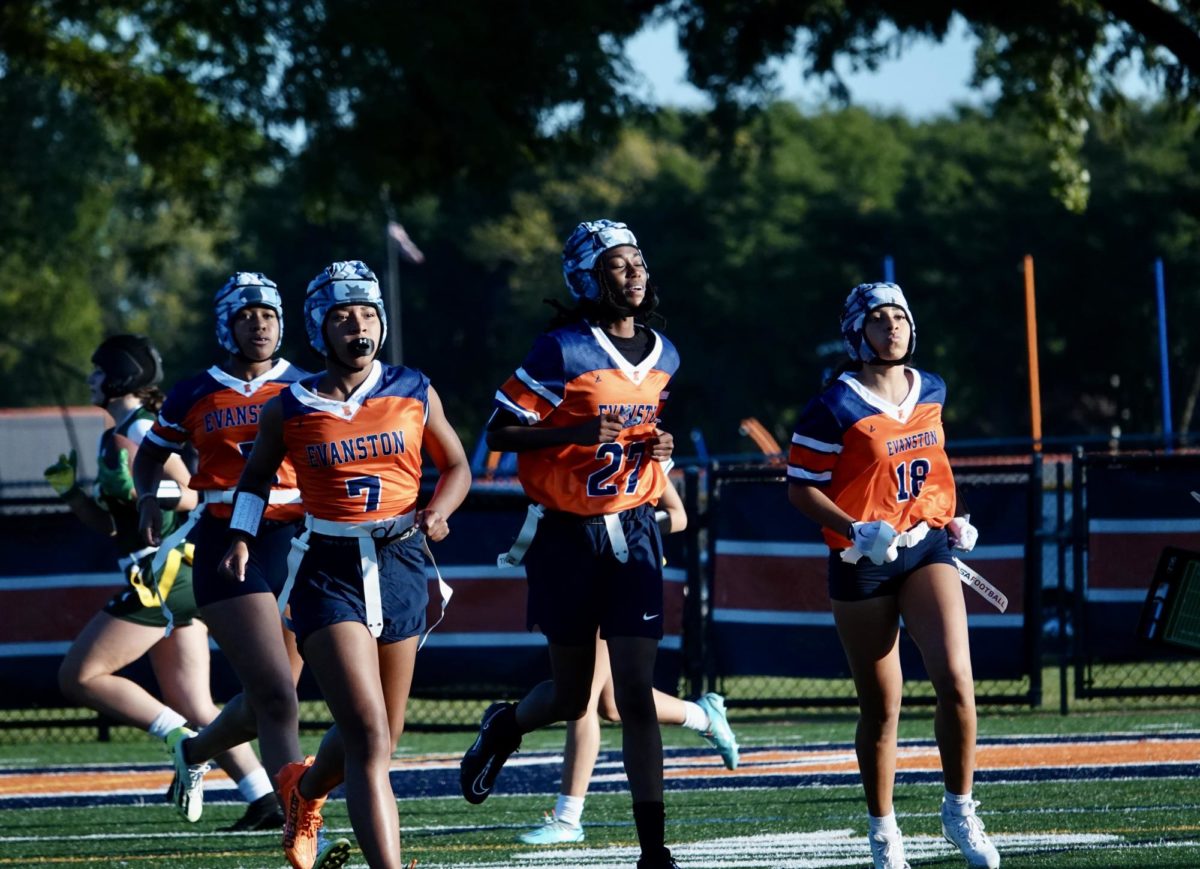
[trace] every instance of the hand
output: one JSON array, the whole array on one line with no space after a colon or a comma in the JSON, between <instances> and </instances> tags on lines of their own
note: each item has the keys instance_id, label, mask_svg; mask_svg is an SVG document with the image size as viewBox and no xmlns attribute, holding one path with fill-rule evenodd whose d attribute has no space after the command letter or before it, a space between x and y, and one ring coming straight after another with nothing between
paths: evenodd
<instances>
[{"instance_id":1,"label":"hand","mask_svg":"<svg viewBox=\"0 0 1200 869\"><path fill-rule=\"evenodd\" d=\"M120 500L133 500L135 496L135 488L129 465L129 452L125 449L120 449L115 467L109 467L105 461L99 462L96 481L97 487L99 492L112 498Z\"/></svg>"},{"instance_id":2,"label":"hand","mask_svg":"<svg viewBox=\"0 0 1200 869\"><path fill-rule=\"evenodd\" d=\"M437 542L446 538L450 532L448 523L441 513L435 510L426 509L416 512L416 525L430 541Z\"/></svg>"},{"instance_id":3,"label":"hand","mask_svg":"<svg viewBox=\"0 0 1200 869\"><path fill-rule=\"evenodd\" d=\"M228 549L226 554L220 563L218 570L223 577L240 582L245 582L245 573L249 558L248 547L244 539L235 539Z\"/></svg>"},{"instance_id":4,"label":"hand","mask_svg":"<svg viewBox=\"0 0 1200 869\"><path fill-rule=\"evenodd\" d=\"M611 413L604 413L582 424L578 429L581 438L575 442L586 445L615 442L624 428L623 421L619 415Z\"/></svg>"},{"instance_id":5,"label":"hand","mask_svg":"<svg viewBox=\"0 0 1200 869\"><path fill-rule=\"evenodd\" d=\"M650 447L650 457L654 460L661 462L669 461L673 453L673 436L668 432L655 428L654 433L654 437L649 441Z\"/></svg>"},{"instance_id":6,"label":"hand","mask_svg":"<svg viewBox=\"0 0 1200 869\"><path fill-rule=\"evenodd\" d=\"M156 496L152 497L140 497L137 503L138 507L139 519L138 527L141 540L145 545L156 546L161 545L162 513L161 507Z\"/></svg>"},{"instance_id":7,"label":"hand","mask_svg":"<svg viewBox=\"0 0 1200 869\"><path fill-rule=\"evenodd\" d=\"M77 454L73 448L69 454L61 454L57 462L44 470L44 476L49 484L60 497L65 497L73 490L77 489Z\"/></svg>"},{"instance_id":8,"label":"hand","mask_svg":"<svg viewBox=\"0 0 1200 869\"><path fill-rule=\"evenodd\" d=\"M969 515L953 518L946 527L948 537L951 548L966 552L972 551L978 539L978 530L970 523Z\"/></svg>"},{"instance_id":9,"label":"hand","mask_svg":"<svg viewBox=\"0 0 1200 869\"><path fill-rule=\"evenodd\" d=\"M855 548L876 565L893 562L898 556L898 547L894 544L898 533L886 520L876 520L872 522L853 522L850 527L850 538Z\"/></svg>"}]
</instances>

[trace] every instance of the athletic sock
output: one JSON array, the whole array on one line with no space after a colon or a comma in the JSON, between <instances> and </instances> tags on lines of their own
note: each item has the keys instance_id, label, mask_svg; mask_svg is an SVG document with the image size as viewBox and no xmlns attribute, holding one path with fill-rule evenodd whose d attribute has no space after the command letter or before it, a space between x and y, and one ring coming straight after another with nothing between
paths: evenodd
<instances>
[{"instance_id":1,"label":"athletic sock","mask_svg":"<svg viewBox=\"0 0 1200 869\"><path fill-rule=\"evenodd\" d=\"M661 861L665 846L665 807L663 802L647 802L633 802L633 812L642 858L648 861Z\"/></svg>"},{"instance_id":2,"label":"athletic sock","mask_svg":"<svg viewBox=\"0 0 1200 869\"><path fill-rule=\"evenodd\" d=\"M579 827L586 797L581 796L577 797L564 794L560 794L557 799L556 806L554 812L555 818L561 822Z\"/></svg>"},{"instance_id":3,"label":"athletic sock","mask_svg":"<svg viewBox=\"0 0 1200 869\"><path fill-rule=\"evenodd\" d=\"M682 724L683 727L698 732L706 732L709 728L711 723L707 714L698 704L692 701L683 701L685 708L685 718Z\"/></svg>"},{"instance_id":4,"label":"athletic sock","mask_svg":"<svg viewBox=\"0 0 1200 869\"><path fill-rule=\"evenodd\" d=\"M152 735L165 741L168 735L177 728L184 727L188 721L176 711L164 706L162 710L149 726L148 732Z\"/></svg>"},{"instance_id":5,"label":"athletic sock","mask_svg":"<svg viewBox=\"0 0 1200 869\"><path fill-rule=\"evenodd\" d=\"M950 815L963 816L970 815L973 811L973 806L972 795L970 791L964 795L953 794L947 790L944 793L942 805L942 810Z\"/></svg>"},{"instance_id":6,"label":"athletic sock","mask_svg":"<svg viewBox=\"0 0 1200 869\"><path fill-rule=\"evenodd\" d=\"M265 770L260 767L238 781L237 787L243 799L248 803L252 803L264 796L273 792L273 787Z\"/></svg>"},{"instance_id":7,"label":"athletic sock","mask_svg":"<svg viewBox=\"0 0 1200 869\"><path fill-rule=\"evenodd\" d=\"M869 834L873 836L877 833L892 834L899 832L894 810L885 816L878 817L868 814Z\"/></svg>"}]
</instances>

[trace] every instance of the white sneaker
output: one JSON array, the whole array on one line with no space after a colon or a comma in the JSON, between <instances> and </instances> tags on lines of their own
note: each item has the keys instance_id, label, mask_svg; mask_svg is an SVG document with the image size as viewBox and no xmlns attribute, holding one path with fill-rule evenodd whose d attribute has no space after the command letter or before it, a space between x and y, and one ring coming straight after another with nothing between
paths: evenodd
<instances>
[{"instance_id":1,"label":"white sneaker","mask_svg":"<svg viewBox=\"0 0 1200 869\"><path fill-rule=\"evenodd\" d=\"M900 831L897 829L890 833L881 831L869 836L869 841L874 865L874 869L911 869L904 857L904 848Z\"/></svg>"},{"instance_id":2,"label":"white sneaker","mask_svg":"<svg viewBox=\"0 0 1200 869\"><path fill-rule=\"evenodd\" d=\"M536 828L521 834L516 838L520 843L532 845L544 845L570 843L575 843L583 841L585 836L581 825L570 824L560 820L551 812L545 814L543 824Z\"/></svg>"},{"instance_id":3,"label":"white sneaker","mask_svg":"<svg viewBox=\"0 0 1200 869\"><path fill-rule=\"evenodd\" d=\"M170 799L182 817L193 824L200 819L203 809L203 777L211 768L210 763L188 764L184 758L183 745L187 740L196 736L195 732L185 727L179 727L171 731L166 738L167 749L171 755L175 773L172 783Z\"/></svg>"},{"instance_id":4,"label":"white sneaker","mask_svg":"<svg viewBox=\"0 0 1200 869\"><path fill-rule=\"evenodd\" d=\"M974 869L997 869L1000 865L1000 857L997 850L986 833L983 821L974 813L979 801L971 801L969 805L969 813L965 815L951 814L943 804L941 814L942 832L947 841L959 848L967 860L968 865Z\"/></svg>"}]
</instances>

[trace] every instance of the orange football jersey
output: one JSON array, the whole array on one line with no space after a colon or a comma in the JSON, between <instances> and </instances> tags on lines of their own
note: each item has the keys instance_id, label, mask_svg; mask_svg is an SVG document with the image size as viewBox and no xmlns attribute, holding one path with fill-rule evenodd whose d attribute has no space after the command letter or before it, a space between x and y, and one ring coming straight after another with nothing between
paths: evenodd
<instances>
[{"instance_id":1,"label":"orange football jersey","mask_svg":"<svg viewBox=\"0 0 1200 869\"><path fill-rule=\"evenodd\" d=\"M540 427L572 427L606 413L617 414L625 425L616 442L586 445L564 444L518 452L518 476L528 497L549 509L583 515L614 513L657 500L666 484L669 467L649 457L649 448L671 380L679 365L679 355L667 338L652 330L653 346L645 359L633 366L599 328L584 322L541 334L521 366L496 393L495 404L527 424Z\"/></svg>"},{"instance_id":2,"label":"orange football jersey","mask_svg":"<svg viewBox=\"0 0 1200 869\"><path fill-rule=\"evenodd\" d=\"M954 482L945 448L941 413L945 398L945 383L939 376L907 368L914 381L908 395L900 405L893 405L865 388L852 374L847 373L806 406L795 428L789 452L788 482L818 486L842 509L859 521L887 520L897 531L904 531L923 521L935 529L945 526L953 516L956 499ZM824 538L832 549L849 548L850 540L834 531L823 529Z\"/></svg>"},{"instance_id":3,"label":"orange football jersey","mask_svg":"<svg viewBox=\"0 0 1200 869\"><path fill-rule=\"evenodd\" d=\"M189 440L197 450L200 462L189 486L198 491L232 489L236 487L258 431L258 418L264 404L307 373L281 360L266 373L251 381L244 381L215 366L200 374L180 382L172 388L147 439L160 446L178 453ZM264 515L266 519L290 521L304 516L303 504L269 504ZM285 460L277 473L273 489L296 489L296 478L291 463ZM229 504L210 504L207 508L215 517L228 518L233 510Z\"/></svg>"},{"instance_id":4,"label":"orange football jersey","mask_svg":"<svg viewBox=\"0 0 1200 869\"><path fill-rule=\"evenodd\" d=\"M317 518L341 522L360 522L390 518L412 510L418 497L422 470L421 447L428 410L429 379L417 370L374 362L370 375L346 402L323 397L312 391L321 374L299 381L281 394L284 440L297 477L307 511Z\"/></svg>"}]
</instances>

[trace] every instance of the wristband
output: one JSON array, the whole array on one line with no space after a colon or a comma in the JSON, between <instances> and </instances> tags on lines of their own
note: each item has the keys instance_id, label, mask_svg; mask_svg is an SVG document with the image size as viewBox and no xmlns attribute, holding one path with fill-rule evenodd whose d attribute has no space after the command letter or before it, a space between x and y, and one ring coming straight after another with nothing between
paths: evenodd
<instances>
[{"instance_id":1,"label":"wristband","mask_svg":"<svg viewBox=\"0 0 1200 869\"><path fill-rule=\"evenodd\" d=\"M672 525L670 516L668 512L664 510L655 510L654 517L662 534L670 534Z\"/></svg>"},{"instance_id":2,"label":"wristband","mask_svg":"<svg viewBox=\"0 0 1200 869\"><path fill-rule=\"evenodd\" d=\"M157 493L151 492L147 492L139 495L136 500L137 508L138 506L139 510L143 502L148 499L153 498L157 499Z\"/></svg>"},{"instance_id":3,"label":"wristband","mask_svg":"<svg viewBox=\"0 0 1200 869\"><path fill-rule=\"evenodd\" d=\"M230 531L241 532L252 538L256 536L267 502L261 497L248 491L239 490L234 494L233 509L229 527Z\"/></svg>"}]
</instances>

